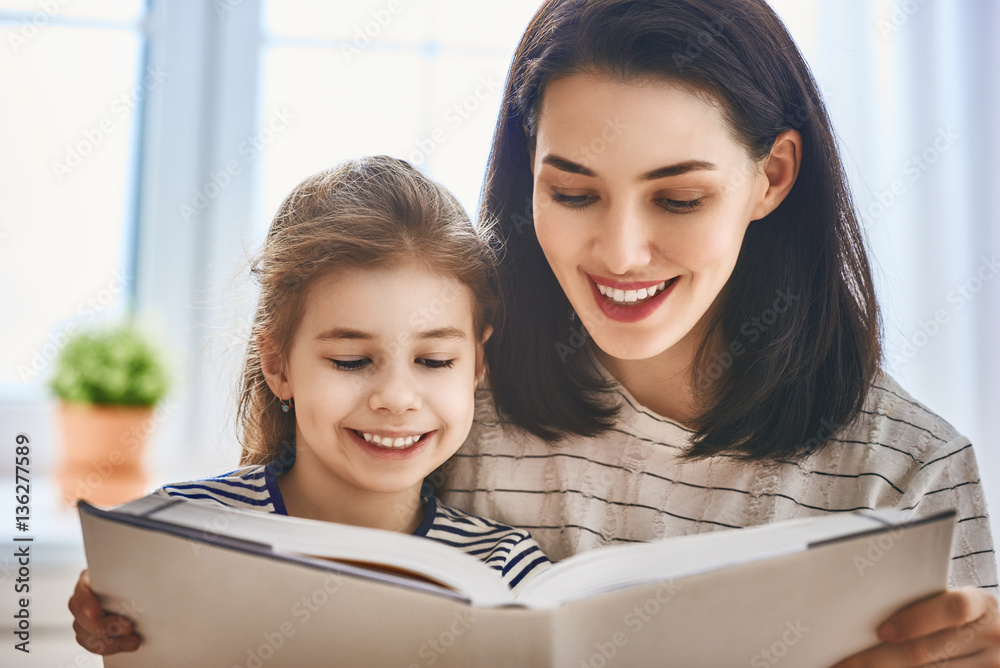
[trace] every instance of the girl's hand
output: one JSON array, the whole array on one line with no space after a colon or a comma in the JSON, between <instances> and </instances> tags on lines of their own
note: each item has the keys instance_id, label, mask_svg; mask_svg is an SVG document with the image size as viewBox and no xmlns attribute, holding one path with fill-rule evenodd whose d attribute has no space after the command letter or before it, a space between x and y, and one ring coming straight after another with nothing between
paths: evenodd
<instances>
[{"instance_id":1,"label":"girl's hand","mask_svg":"<svg viewBox=\"0 0 1000 668\"><path fill-rule=\"evenodd\" d=\"M985 591L971 586L946 591L908 606L896 612L879 627L878 636L882 644L855 655L838 664L834 668L896 668L926 666L957 668L970 668L976 666L1000 666L1000 617L997 599Z\"/></svg>"},{"instance_id":2,"label":"girl's hand","mask_svg":"<svg viewBox=\"0 0 1000 668\"><path fill-rule=\"evenodd\" d=\"M134 634L132 624L128 619L117 615L105 613L97 597L91 588L88 573L85 568L81 574L68 606L74 617L73 627L76 633L76 640L81 646L91 652L102 655L108 655L126 651L134 651L139 647L140 638Z\"/></svg>"}]
</instances>

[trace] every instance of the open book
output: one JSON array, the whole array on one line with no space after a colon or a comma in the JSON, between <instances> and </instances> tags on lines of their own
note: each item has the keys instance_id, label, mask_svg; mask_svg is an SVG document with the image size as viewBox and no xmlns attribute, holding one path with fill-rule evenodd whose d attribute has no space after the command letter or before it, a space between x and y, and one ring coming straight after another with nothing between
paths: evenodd
<instances>
[{"instance_id":1,"label":"open book","mask_svg":"<svg viewBox=\"0 0 1000 668\"><path fill-rule=\"evenodd\" d=\"M425 538L149 495L109 511L78 502L92 585L106 609L132 618L143 641L138 651L105 658L106 667L214 666L256 668L283 666L569 666L771 666L824 667L878 642L874 630L897 608L946 588L955 514L949 511L921 519L898 511L864 511L780 522L762 526L602 548L568 558L523 584L514 596L490 567L458 550Z\"/></svg>"}]
</instances>

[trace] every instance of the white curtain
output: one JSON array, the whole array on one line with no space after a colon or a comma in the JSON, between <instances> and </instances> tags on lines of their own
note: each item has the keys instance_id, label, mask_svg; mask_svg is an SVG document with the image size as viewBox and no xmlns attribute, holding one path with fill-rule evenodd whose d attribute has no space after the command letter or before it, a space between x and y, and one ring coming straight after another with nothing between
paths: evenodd
<instances>
[{"instance_id":1,"label":"white curtain","mask_svg":"<svg viewBox=\"0 0 1000 668\"><path fill-rule=\"evenodd\" d=\"M826 97L872 249L884 321L888 370L911 394L971 438L977 450L982 478L992 512L994 540L1000 539L1000 442L991 424L1000 414L1000 231L1000 43L1000 3L985 0L771 0L801 46Z\"/></svg>"}]
</instances>

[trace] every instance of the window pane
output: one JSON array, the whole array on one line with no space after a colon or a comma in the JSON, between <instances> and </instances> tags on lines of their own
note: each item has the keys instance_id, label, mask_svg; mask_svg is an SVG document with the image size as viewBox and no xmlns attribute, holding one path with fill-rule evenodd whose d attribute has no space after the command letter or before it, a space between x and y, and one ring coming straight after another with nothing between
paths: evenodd
<instances>
[{"instance_id":1,"label":"window pane","mask_svg":"<svg viewBox=\"0 0 1000 668\"><path fill-rule=\"evenodd\" d=\"M434 27L434 37L444 44L494 48L508 54L508 63L526 26L541 3L540 0L509 0L505 2L470 2L466 0L439 0L434 3L434 13L428 23Z\"/></svg>"},{"instance_id":2,"label":"window pane","mask_svg":"<svg viewBox=\"0 0 1000 668\"><path fill-rule=\"evenodd\" d=\"M103 20L128 21L137 18L144 4L144 0L86 0L82 2L70 0L0 0L0 10L9 10L31 12L27 20L35 27L44 29L50 20L45 17L74 17Z\"/></svg>"},{"instance_id":3,"label":"window pane","mask_svg":"<svg viewBox=\"0 0 1000 668\"><path fill-rule=\"evenodd\" d=\"M0 227L0 312L4 312L4 345L0 347L0 382L39 381L50 372L48 365L60 346L60 334L121 308L125 293L121 274L123 229L128 194L129 139L138 96L144 95L143 88L133 88L140 38L126 31L47 27L23 50L0 49L0 90L6 91L11 103L0 105ZM0 27L0 40L5 44L12 27Z\"/></svg>"},{"instance_id":4,"label":"window pane","mask_svg":"<svg viewBox=\"0 0 1000 668\"><path fill-rule=\"evenodd\" d=\"M383 153L404 157L411 149L420 129L419 104L427 79L420 59L381 51L368 53L349 65L336 49L278 47L268 50L266 58L266 88L263 125L268 125L270 117L287 112L292 116L286 127L266 146L263 168L264 215L273 215L285 194L304 177L347 158Z\"/></svg>"},{"instance_id":5,"label":"window pane","mask_svg":"<svg viewBox=\"0 0 1000 668\"><path fill-rule=\"evenodd\" d=\"M340 39L362 49L366 47L369 40L381 42L399 42L415 44L423 37L428 0L280 0L267 2L266 17L267 28L275 34L284 37Z\"/></svg>"}]
</instances>

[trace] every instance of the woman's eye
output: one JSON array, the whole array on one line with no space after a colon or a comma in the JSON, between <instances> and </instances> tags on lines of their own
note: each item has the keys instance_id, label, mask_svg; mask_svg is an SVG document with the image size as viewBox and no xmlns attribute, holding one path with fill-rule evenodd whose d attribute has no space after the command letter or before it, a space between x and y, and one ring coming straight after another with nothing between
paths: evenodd
<instances>
[{"instance_id":1,"label":"woman's eye","mask_svg":"<svg viewBox=\"0 0 1000 668\"><path fill-rule=\"evenodd\" d=\"M574 208L582 208L591 204L596 201L596 197L592 195L568 195L553 191L552 196L553 201Z\"/></svg>"},{"instance_id":2,"label":"woman's eye","mask_svg":"<svg viewBox=\"0 0 1000 668\"><path fill-rule=\"evenodd\" d=\"M666 210L678 213L684 213L692 211L703 204L702 199L684 200L676 200L667 198L663 198L658 200L659 205Z\"/></svg>"},{"instance_id":3,"label":"woman's eye","mask_svg":"<svg viewBox=\"0 0 1000 668\"><path fill-rule=\"evenodd\" d=\"M430 369L437 369L450 368L454 366L454 359L440 360L421 358L416 361Z\"/></svg>"},{"instance_id":4,"label":"woman's eye","mask_svg":"<svg viewBox=\"0 0 1000 668\"><path fill-rule=\"evenodd\" d=\"M360 358L358 359L331 359L332 364L339 370L352 371L361 369L372 362L367 358Z\"/></svg>"}]
</instances>

